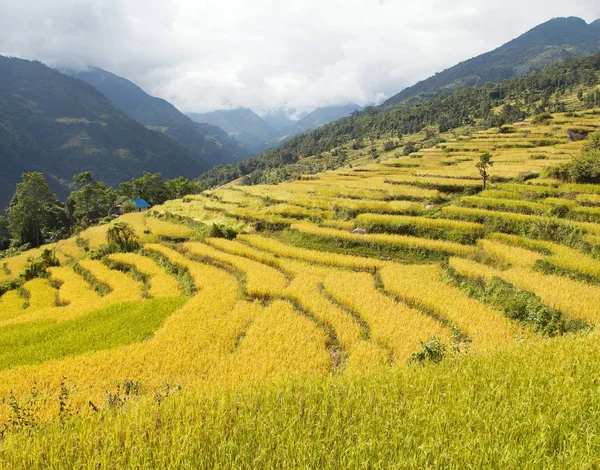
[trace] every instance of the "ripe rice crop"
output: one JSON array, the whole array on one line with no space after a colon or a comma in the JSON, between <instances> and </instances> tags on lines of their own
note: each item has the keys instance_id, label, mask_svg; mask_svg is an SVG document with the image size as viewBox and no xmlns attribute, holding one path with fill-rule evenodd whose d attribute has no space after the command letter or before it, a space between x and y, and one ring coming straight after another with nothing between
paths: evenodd
<instances>
[{"instance_id":1,"label":"ripe rice crop","mask_svg":"<svg viewBox=\"0 0 600 470\"><path fill-rule=\"evenodd\" d=\"M349 211L360 212L397 213L415 213L422 212L423 208L419 205L415 203L407 201L384 201L366 200L340 199L326 199L308 198L304 199L295 197L297 198L291 198L287 201L289 204L307 207L316 207L327 210L344 209Z\"/></svg>"},{"instance_id":2,"label":"ripe rice crop","mask_svg":"<svg viewBox=\"0 0 600 470\"><path fill-rule=\"evenodd\" d=\"M145 217L144 221L147 228L154 234L160 237L164 237L174 239L188 239L194 235L194 230L188 227L182 225L164 221L153 217Z\"/></svg>"},{"instance_id":3,"label":"ripe rice crop","mask_svg":"<svg viewBox=\"0 0 600 470\"><path fill-rule=\"evenodd\" d=\"M480 207L492 210L504 210L532 214L536 213L543 214L547 213L549 211L549 207L543 204L526 201L510 199L505 199L487 198L476 196L465 196L460 199L460 203L466 205L474 207Z\"/></svg>"},{"instance_id":4,"label":"ripe rice crop","mask_svg":"<svg viewBox=\"0 0 600 470\"><path fill-rule=\"evenodd\" d=\"M501 234L493 234L492 237L498 240L514 245L518 245L533 249L544 250L550 253L540 258L565 269L570 270L577 271L584 274L600 277L600 260L574 249L556 243L540 240L532 240L524 237L520 237ZM521 267L532 267L530 266L522 265Z\"/></svg>"},{"instance_id":5,"label":"ripe rice crop","mask_svg":"<svg viewBox=\"0 0 600 470\"><path fill-rule=\"evenodd\" d=\"M80 262L80 266L87 271L96 279L101 283L109 286L112 291L108 294L112 302L125 302L138 300L142 300L142 284L122 272L110 269L100 261L92 260L84 260Z\"/></svg>"},{"instance_id":6,"label":"ripe rice crop","mask_svg":"<svg viewBox=\"0 0 600 470\"><path fill-rule=\"evenodd\" d=\"M100 299L100 297L85 280L71 269L66 267L55 267L47 269L52 280L60 283L58 299L61 304L84 306L95 305Z\"/></svg>"},{"instance_id":7,"label":"ripe rice crop","mask_svg":"<svg viewBox=\"0 0 600 470\"><path fill-rule=\"evenodd\" d=\"M412 354L418 350L421 343L432 337L438 337L448 343L450 336L448 329L418 310L397 302L378 291L375 286L375 280L372 274L360 273L340 272L331 274L325 278L324 285L327 293L341 303L359 314L369 325L372 339L390 350L397 365L403 365Z\"/></svg>"},{"instance_id":8,"label":"ripe rice crop","mask_svg":"<svg viewBox=\"0 0 600 470\"><path fill-rule=\"evenodd\" d=\"M132 253L117 253L109 255L109 259L128 265L135 267L136 269L150 278L150 286L148 294L152 298L177 297L181 296L181 292L175 278L167 273L164 269L160 268L154 261L144 256Z\"/></svg>"},{"instance_id":9,"label":"ripe rice crop","mask_svg":"<svg viewBox=\"0 0 600 470\"><path fill-rule=\"evenodd\" d=\"M41 249L34 249L12 257L4 258L0 258L0 282L11 279L17 278L23 271L29 262L28 260L36 257L40 255L42 251Z\"/></svg>"},{"instance_id":10,"label":"ripe rice crop","mask_svg":"<svg viewBox=\"0 0 600 470\"><path fill-rule=\"evenodd\" d=\"M429 177L419 177L418 179L413 176L407 176L395 176L387 178L386 182L393 184L397 184L412 185L425 188L431 188L435 189L440 188L473 189L481 188L481 182L477 180L453 178Z\"/></svg>"},{"instance_id":11,"label":"ripe rice crop","mask_svg":"<svg viewBox=\"0 0 600 470\"><path fill-rule=\"evenodd\" d=\"M236 269L244 273L246 277L246 288L249 295L261 297L276 297L281 295L283 291L287 286L287 281L284 275L272 267L263 264L258 262L241 257L229 254L202 243L185 243L184 248L194 255L200 257L207 258L233 266Z\"/></svg>"},{"instance_id":12,"label":"ripe rice crop","mask_svg":"<svg viewBox=\"0 0 600 470\"><path fill-rule=\"evenodd\" d=\"M24 308L25 304L25 300L20 294L17 290L10 290L2 295L0 298L0 320L5 320L13 318L21 315L26 313L26 310Z\"/></svg>"},{"instance_id":13,"label":"ripe rice crop","mask_svg":"<svg viewBox=\"0 0 600 470\"><path fill-rule=\"evenodd\" d=\"M49 308L55 306L55 303L58 292L59 291L50 285L47 279L37 278L26 282L21 288L29 294L28 305L29 303L28 310L33 311L45 308Z\"/></svg>"},{"instance_id":14,"label":"ripe rice crop","mask_svg":"<svg viewBox=\"0 0 600 470\"><path fill-rule=\"evenodd\" d=\"M520 333L519 325L513 324L500 312L469 297L459 289L442 282L440 267L428 265L409 265L389 264L381 270L381 277L386 290L406 301L410 302L435 313L457 327L473 340L473 347L478 350L494 348L498 348L517 339Z\"/></svg>"},{"instance_id":15,"label":"ripe rice crop","mask_svg":"<svg viewBox=\"0 0 600 470\"><path fill-rule=\"evenodd\" d=\"M445 219L437 219L414 216L400 216L364 213L357 216L356 219L357 223L370 225L377 224L392 226L401 225L413 225L426 228L440 229L462 231L476 233L483 233L484 229L483 224Z\"/></svg>"},{"instance_id":16,"label":"ripe rice crop","mask_svg":"<svg viewBox=\"0 0 600 470\"><path fill-rule=\"evenodd\" d=\"M578 203L576 201L569 199L559 198L553 197L549 197L541 200L539 201L544 204L557 205L561 205L569 207L569 209L574 209L579 207Z\"/></svg>"},{"instance_id":17,"label":"ripe rice crop","mask_svg":"<svg viewBox=\"0 0 600 470\"><path fill-rule=\"evenodd\" d=\"M560 191L552 187L543 185L544 186L528 184L504 183L493 184L493 189L499 189L504 191L508 191L524 193L531 193L551 195L558 194Z\"/></svg>"},{"instance_id":18,"label":"ripe rice crop","mask_svg":"<svg viewBox=\"0 0 600 470\"><path fill-rule=\"evenodd\" d=\"M374 267L382 267L386 262L377 259L317 251L284 244L276 240L257 235L240 235L238 238L261 250L267 251L283 257L301 260L311 263L315 263L330 266L337 266L363 270L373 270Z\"/></svg>"},{"instance_id":19,"label":"ripe rice crop","mask_svg":"<svg viewBox=\"0 0 600 470\"><path fill-rule=\"evenodd\" d=\"M379 234L370 234L364 235L356 234L334 229L320 227L308 224L293 224L291 228L306 234L322 237L350 241L361 244L366 244L385 245L398 247L424 249L464 255L472 254L476 251L474 247L463 245L456 243L439 240L432 240L415 237L399 235Z\"/></svg>"},{"instance_id":20,"label":"ripe rice crop","mask_svg":"<svg viewBox=\"0 0 600 470\"><path fill-rule=\"evenodd\" d=\"M501 278L519 288L531 292L539 297L543 303L564 313L572 318L578 318L594 322L600 321L600 287L580 283L564 277L552 275L546 275L524 268L517 267L502 271L491 268L472 261L456 258L451 258L450 265L459 272L472 277L476 275L488 279L494 276Z\"/></svg>"},{"instance_id":21,"label":"ripe rice crop","mask_svg":"<svg viewBox=\"0 0 600 470\"><path fill-rule=\"evenodd\" d=\"M508 245L490 240L482 239L477 242L487 254L500 261L516 266L530 268L534 266L537 261L545 258L542 254L522 248Z\"/></svg>"},{"instance_id":22,"label":"ripe rice crop","mask_svg":"<svg viewBox=\"0 0 600 470\"><path fill-rule=\"evenodd\" d=\"M595 206L599 206L600 204L600 194L589 194L581 193L583 194L578 194L576 197L576 201L581 204L584 205Z\"/></svg>"},{"instance_id":23,"label":"ripe rice crop","mask_svg":"<svg viewBox=\"0 0 600 470\"><path fill-rule=\"evenodd\" d=\"M560 219L549 217L508 212L494 211L483 209L472 208L453 206L446 206L442 208L442 213L447 216L457 218L463 220L467 220L485 223L486 219L494 219L502 221L530 223L532 224L541 223L556 223L578 227L592 233L600 234L600 224Z\"/></svg>"}]
</instances>

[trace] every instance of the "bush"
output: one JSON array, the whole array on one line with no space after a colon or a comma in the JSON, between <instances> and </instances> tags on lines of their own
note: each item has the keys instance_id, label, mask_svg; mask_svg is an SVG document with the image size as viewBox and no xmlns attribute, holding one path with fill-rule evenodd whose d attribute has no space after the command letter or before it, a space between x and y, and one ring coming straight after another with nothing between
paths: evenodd
<instances>
[{"instance_id":1,"label":"bush","mask_svg":"<svg viewBox=\"0 0 600 470\"><path fill-rule=\"evenodd\" d=\"M428 339L425 343L421 342L422 346L421 350L412 354L409 359L409 363L424 365L426 362L439 363L443 360L446 352L446 346L436 337Z\"/></svg>"},{"instance_id":2,"label":"bush","mask_svg":"<svg viewBox=\"0 0 600 470\"><path fill-rule=\"evenodd\" d=\"M134 229L127 222L117 222L106 231L106 239L109 246L114 246L121 252L129 252L136 251L141 247L137 241L138 237Z\"/></svg>"},{"instance_id":3,"label":"bush","mask_svg":"<svg viewBox=\"0 0 600 470\"><path fill-rule=\"evenodd\" d=\"M208 236L212 238L224 238L229 240L236 239L238 232L233 229L233 228L226 226L221 225L213 224L209 232Z\"/></svg>"},{"instance_id":4,"label":"bush","mask_svg":"<svg viewBox=\"0 0 600 470\"><path fill-rule=\"evenodd\" d=\"M403 153L404 156L407 156L420 150L418 146L413 142L407 142L405 145Z\"/></svg>"},{"instance_id":5,"label":"bush","mask_svg":"<svg viewBox=\"0 0 600 470\"><path fill-rule=\"evenodd\" d=\"M395 141L391 140L384 142L383 146L383 150L386 152L388 152L392 151L398 147L397 143Z\"/></svg>"},{"instance_id":6,"label":"bush","mask_svg":"<svg viewBox=\"0 0 600 470\"><path fill-rule=\"evenodd\" d=\"M552 120L554 119L553 115L547 112L536 115L532 119L532 123L535 124L547 124Z\"/></svg>"},{"instance_id":7,"label":"bush","mask_svg":"<svg viewBox=\"0 0 600 470\"><path fill-rule=\"evenodd\" d=\"M44 277L47 275L47 268L55 266L60 266L60 263L51 250L45 249L40 256L34 259L30 260L28 264L21 275L27 281L35 278Z\"/></svg>"},{"instance_id":8,"label":"bush","mask_svg":"<svg viewBox=\"0 0 600 470\"><path fill-rule=\"evenodd\" d=\"M600 183L600 133L595 133L584 147L581 153L575 158L571 162L549 169L547 174L551 177L574 183Z\"/></svg>"}]
</instances>

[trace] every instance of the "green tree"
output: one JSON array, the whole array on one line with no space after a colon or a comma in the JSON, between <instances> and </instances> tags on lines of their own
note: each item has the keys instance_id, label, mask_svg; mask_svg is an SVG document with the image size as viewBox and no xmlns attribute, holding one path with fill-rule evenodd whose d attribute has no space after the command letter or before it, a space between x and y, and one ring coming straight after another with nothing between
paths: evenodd
<instances>
[{"instance_id":1,"label":"green tree","mask_svg":"<svg viewBox=\"0 0 600 470\"><path fill-rule=\"evenodd\" d=\"M164 182L163 188L165 200L175 199L179 199L189 194L200 193L200 188L198 183L193 182L188 179L184 177L177 177L179 178L170 179Z\"/></svg>"},{"instance_id":2,"label":"green tree","mask_svg":"<svg viewBox=\"0 0 600 470\"><path fill-rule=\"evenodd\" d=\"M122 252L129 252L137 250L140 246L137 242L138 237L132 226L125 222L117 222L108 229L106 233L106 239L109 246L115 247Z\"/></svg>"},{"instance_id":3,"label":"green tree","mask_svg":"<svg viewBox=\"0 0 600 470\"><path fill-rule=\"evenodd\" d=\"M584 146L580 154L576 156L573 160L565 164L553 168L548 171L549 176L557 178L566 181L576 183L600 183L600 133L595 133L590 137L588 142Z\"/></svg>"},{"instance_id":4,"label":"green tree","mask_svg":"<svg viewBox=\"0 0 600 470\"><path fill-rule=\"evenodd\" d=\"M67 212L76 225L81 228L85 228L91 223L103 217L107 217L116 204L118 196L114 189L107 187L105 183L94 180L91 172L87 171L74 176L72 179L71 188L75 188L67 199L66 206Z\"/></svg>"},{"instance_id":5,"label":"green tree","mask_svg":"<svg viewBox=\"0 0 600 470\"><path fill-rule=\"evenodd\" d=\"M162 175L159 173L152 174L148 172L144 172L143 176L132 180L128 182L121 183L119 187L119 191L122 195L132 199L142 198L152 205L161 204L166 200L165 190Z\"/></svg>"},{"instance_id":6,"label":"green tree","mask_svg":"<svg viewBox=\"0 0 600 470\"><path fill-rule=\"evenodd\" d=\"M487 181L489 177L488 172L489 167L493 166L492 158L491 154L486 152L480 156L479 160L476 165L476 167L479 171L482 180L483 186L484 191L487 185Z\"/></svg>"},{"instance_id":7,"label":"green tree","mask_svg":"<svg viewBox=\"0 0 600 470\"><path fill-rule=\"evenodd\" d=\"M0 250L4 250L8 248L10 244L10 238L11 238L7 219L3 216L0 216Z\"/></svg>"},{"instance_id":8,"label":"green tree","mask_svg":"<svg viewBox=\"0 0 600 470\"><path fill-rule=\"evenodd\" d=\"M69 227L68 218L58 199L46 182L42 172L27 172L22 175L22 182L17 184L15 192L8 209L8 226L14 243L19 245L28 244L37 247L43 243L46 235L59 229L67 231Z\"/></svg>"}]
</instances>

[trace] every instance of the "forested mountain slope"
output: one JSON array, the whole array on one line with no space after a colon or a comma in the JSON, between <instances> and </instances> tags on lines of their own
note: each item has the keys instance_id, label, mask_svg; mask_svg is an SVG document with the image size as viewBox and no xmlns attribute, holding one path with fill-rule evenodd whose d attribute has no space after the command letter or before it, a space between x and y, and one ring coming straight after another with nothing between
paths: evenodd
<instances>
[{"instance_id":1,"label":"forested mountain slope","mask_svg":"<svg viewBox=\"0 0 600 470\"><path fill-rule=\"evenodd\" d=\"M481 86L488 82L499 82L505 79L521 76L534 70L539 69L550 63L571 57L592 54L600 51L600 19L589 25L581 18L571 17L569 18L556 18L540 25L495 50L463 62L402 91L385 102L383 106L391 106L419 95L438 91L444 89L451 91L464 86Z\"/></svg>"},{"instance_id":2,"label":"forested mountain slope","mask_svg":"<svg viewBox=\"0 0 600 470\"><path fill-rule=\"evenodd\" d=\"M148 129L113 107L106 97L90 85L80 80L67 76L40 63L13 58L0 57L0 159L1 171L0 207L6 206L21 173L35 169L66 182L75 174L91 169L96 178L112 185L141 175L143 171L160 172L169 178L181 175L193 177L208 169L211 165L163 134Z\"/></svg>"},{"instance_id":3,"label":"forested mountain slope","mask_svg":"<svg viewBox=\"0 0 600 470\"><path fill-rule=\"evenodd\" d=\"M214 165L234 162L248 157L252 154L244 145L219 130L200 125L182 113L168 101L151 96L135 84L128 80L106 71L98 68L92 68L82 72L70 72L68 73L89 83L106 96L115 107L121 110L128 116L149 128L159 131L172 138L178 142L200 158Z\"/></svg>"},{"instance_id":4,"label":"forested mountain slope","mask_svg":"<svg viewBox=\"0 0 600 470\"><path fill-rule=\"evenodd\" d=\"M354 146L367 147L369 139L383 136L399 139L406 135L420 132L429 126L431 133L442 132L479 121L483 127L501 126L544 111L561 111L566 108L559 96L552 98L555 93L560 93L579 87L582 91L580 99L582 106L592 107L600 103L599 93L582 92L598 83L600 70L600 53L596 55L570 59L549 65L542 70L533 72L523 77L506 80L499 84L489 84L480 88L465 87L448 96L444 94L416 104L406 104L385 109L371 107L358 114L293 138L280 147L269 150L258 156L237 164L215 168L200 177L204 187L213 187L247 175L249 183L271 182L292 177L289 166L304 161L313 155L317 171L324 169L318 165L319 161L327 161L327 166L334 158L338 165L344 163L344 151L340 147L354 140ZM326 160L325 152L331 152Z\"/></svg>"}]
</instances>

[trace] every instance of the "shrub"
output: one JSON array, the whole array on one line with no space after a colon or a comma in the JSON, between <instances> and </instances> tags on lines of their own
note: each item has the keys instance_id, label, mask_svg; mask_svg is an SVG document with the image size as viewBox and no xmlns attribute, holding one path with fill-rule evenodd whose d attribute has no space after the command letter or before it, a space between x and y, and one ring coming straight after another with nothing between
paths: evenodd
<instances>
[{"instance_id":1,"label":"shrub","mask_svg":"<svg viewBox=\"0 0 600 470\"><path fill-rule=\"evenodd\" d=\"M421 350L412 354L409 359L409 363L424 365L426 363L430 362L438 364L442 361L446 353L446 347L437 337L433 337L422 344Z\"/></svg>"},{"instance_id":2,"label":"shrub","mask_svg":"<svg viewBox=\"0 0 600 470\"><path fill-rule=\"evenodd\" d=\"M47 273L47 268L55 266L59 266L60 264L54 253L50 249L45 249L40 256L36 258L31 260L24 270L22 276L25 280L29 280L40 277L45 277Z\"/></svg>"},{"instance_id":3,"label":"shrub","mask_svg":"<svg viewBox=\"0 0 600 470\"><path fill-rule=\"evenodd\" d=\"M554 119L553 115L547 112L536 115L532 119L532 123L535 124L547 124L552 120Z\"/></svg>"},{"instance_id":4,"label":"shrub","mask_svg":"<svg viewBox=\"0 0 600 470\"><path fill-rule=\"evenodd\" d=\"M137 241L138 237L135 231L131 225L125 222L117 222L106 231L106 239L109 246L114 246L121 252L130 252L138 250L141 247Z\"/></svg>"},{"instance_id":5,"label":"shrub","mask_svg":"<svg viewBox=\"0 0 600 470\"><path fill-rule=\"evenodd\" d=\"M548 176L572 183L600 183L600 133L595 133L584 147L581 153L575 158L572 161L548 170Z\"/></svg>"},{"instance_id":6,"label":"shrub","mask_svg":"<svg viewBox=\"0 0 600 470\"><path fill-rule=\"evenodd\" d=\"M238 233L237 231L230 227L221 225L213 224L209 232L208 236L212 238L224 238L230 240L235 239Z\"/></svg>"}]
</instances>

